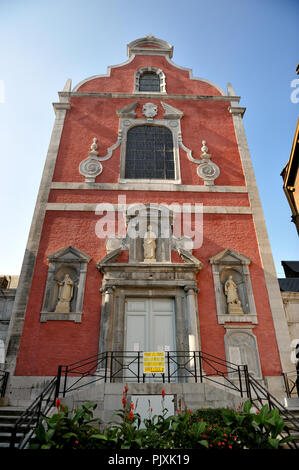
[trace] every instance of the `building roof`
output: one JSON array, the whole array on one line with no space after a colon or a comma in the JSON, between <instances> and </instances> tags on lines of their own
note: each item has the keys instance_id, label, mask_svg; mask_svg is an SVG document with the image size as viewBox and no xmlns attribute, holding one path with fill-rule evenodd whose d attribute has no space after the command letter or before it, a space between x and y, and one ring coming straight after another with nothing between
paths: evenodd
<instances>
[{"instance_id":1,"label":"building roof","mask_svg":"<svg viewBox=\"0 0 299 470\"><path fill-rule=\"evenodd\" d=\"M292 220L296 225L297 230L299 235L299 210L297 197L294 195L298 193L298 182L297 175L298 177L299 159L299 117L297 123L291 153L288 161L281 173L283 180L283 189L291 209L292 215Z\"/></svg>"},{"instance_id":2,"label":"building roof","mask_svg":"<svg viewBox=\"0 0 299 470\"><path fill-rule=\"evenodd\" d=\"M292 278L282 278L278 279L279 284L280 288L280 291L285 292L299 292L299 277L295 278L296 277Z\"/></svg>"},{"instance_id":3,"label":"building roof","mask_svg":"<svg viewBox=\"0 0 299 470\"><path fill-rule=\"evenodd\" d=\"M280 288L280 291L285 292L299 292L299 261L282 261L281 263L284 269L285 274L286 278L279 278L278 280Z\"/></svg>"},{"instance_id":4,"label":"building roof","mask_svg":"<svg viewBox=\"0 0 299 470\"><path fill-rule=\"evenodd\" d=\"M299 261L282 261L281 263L284 269L285 275L288 278L299 278Z\"/></svg>"}]
</instances>

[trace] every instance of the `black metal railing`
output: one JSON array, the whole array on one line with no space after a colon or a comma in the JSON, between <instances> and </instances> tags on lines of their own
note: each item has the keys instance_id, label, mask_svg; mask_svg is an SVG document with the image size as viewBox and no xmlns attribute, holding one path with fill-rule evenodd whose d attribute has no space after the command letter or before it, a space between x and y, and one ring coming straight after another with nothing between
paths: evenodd
<instances>
[{"instance_id":1,"label":"black metal railing","mask_svg":"<svg viewBox=\"0 0 299 470\"><path fill-rule=\"evenodd\" d=\"M278 409L280 416L285 422L285 426L283 431L285 435L290 436L297 436L297 442L295 439L291 442L287 444L289 448L299 449L299 419L287 408L264 387L254 378L248 373L248 393L249 391L248 397L257 410L260 410L266 403L271 411L273 409Z\"/></svg>"},{"instance_id":2,"label":"black metal railing","mask_svg":"<svg viewBox=\"0 0 299 470\"><path fill-rule=\"evenodd\" d=\"M158 373L145 374L143 368L143 352L118 352L110 351L67 365L60 365L56 376L50 381L45 389L22 415L17 421L14 427L11 438L10 447L25 448L40 420L49 413L59 396L64 397L68 394L98 381L107 382L150 382L175 383L183 382L206 383L212 383L230 390L244 398L249 398L258 411L264 404L268 404L270 410L276 408L287 423L284 433L288 435L295 433L299 434L299 420L286 408L256 379L249 373L246 365L237 365L201 351L193 352L175 351L165 352L165 367L164 372ZM299 448L295 441L289 444L289 448Z\"/></svg>"},{"instance_id":3,"label":"black metal railing","mask_svg":"<svg viewBox=\"0 0 299 470\"><path fill-rule=\"evenodd\" d=\"M16 422L12 431L10 443L10 448L17 448L21 449L25 448L30 439L43 416L47 416L52 407L54 406L59 393L59 376L57 375L50 381L42 392L33 402L21 415Z\"/></svg>"},{"instance_id":4,"label":"black metal railing","mask_svg":"<svg viewBox=\"0 0 299 470\"><path fill-rule=\"evenodd\" d=\"M285 386L286 395L288 398L292 398L299 397L299 371L291 371L293 372L283 373L283 377Z\"/></svg>"},{"instance_id":5,"label":"black metal railing","mask_svg":"<svg viewBox=\"0 0 299 470\"><path fill-rule=\"evenodd\" d=\"M9 372L1 370L0 371L0 396L1 398L5 396L6 389L9 375Z\"/></svg>"},{"instance_id":6,"label":"black metal railing","mask_svg":"<svg viewBox=\"0 0 299 470\"><path fill-rule=\"evenodd\" d=\"M247 366L234 364L212 355L199 351L195 352L175 351L165 352L164 372L145 374L143 368L143 352L122 351L120 352L110 351L98 355L92 356L83 361L79 361L72 364L59 367L59 374L61 378L61 390L62 396L69 392L74 391L98 381L111 382L161 382L166 383L189 382L199 383L204 381L218 384L239 393L242 397L247 395L246 387L248 387L246 379Z\"/></svg>"}]
</instances>

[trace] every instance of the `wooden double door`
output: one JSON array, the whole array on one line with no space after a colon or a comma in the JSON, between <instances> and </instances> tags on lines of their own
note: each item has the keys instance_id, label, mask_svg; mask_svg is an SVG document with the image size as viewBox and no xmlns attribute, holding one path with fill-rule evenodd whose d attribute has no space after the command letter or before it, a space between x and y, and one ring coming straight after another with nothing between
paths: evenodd
<instances>
[{"instance_id":1,"label":"wooden double door","mask_svg":"<svg viewBox=\"0 0 299 470\"><path fill-rule=\"evenodd\" d=\"M126 307L125 336L125 345L126 351L136 351L153 352L172 351L176 350L175 341L175 304L173 298L127 298L125 303Z\"/></svg>"}]
</instances>

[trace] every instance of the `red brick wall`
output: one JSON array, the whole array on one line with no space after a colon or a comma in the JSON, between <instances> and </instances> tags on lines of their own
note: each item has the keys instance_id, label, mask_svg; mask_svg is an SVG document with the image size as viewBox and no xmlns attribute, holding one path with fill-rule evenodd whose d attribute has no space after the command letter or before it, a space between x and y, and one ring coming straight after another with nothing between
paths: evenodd
<instances>
[{"instance_id":1,"label":"red brick wall","mask_svg":"<svg viewBox=\"0 0 299 470\"><path fill-rule=\"evenodd\" d=\"M106 156L108 148L117 142L119 121L116 111L128 104L128 100L116 98L89 98L73 97L71 101L72 107L66 118L57 160L53 181L85 181L78 171L79 163L88 156L93 137L98 139L98 151L100 156ZM222 169L220 175L214 183L218 185L244 185L245 182L234 132L232 117L228 110L229 102L171 100L167 100L168 103L184 112L184 116L181 120L181 126L184 145L193 151L193 157L199 159L201 154L202 140L206 140L209 152L212 156L212 161ZM120 154L120 147L118 147L109 160L103 163L103 172L96 178L96 182L117 183L119 176ZM196 172L197 165L189 161L185 152L180 148L180 157L182 184L189 184L204 185L203 179L199 178ZM142 100L137 98L139 105L136 110L137 118L144 118L141 112L143 104L149 100ZM150 100L160 108L156 119L163 118L163 109L159 100ZM133 98L129 102L134 102Z\"/></svg>"},{"instance_id":2,"label":"red brick wall","mask_svg":"<svg viewBox=\"0 0 299 470\"><path fill-rule=\"evenodd\" d=\"M96 267L96 263L106 254L103 240L96 237L94 228L99 217L90 212L58 212L52 211L47 213L37 260L37 266L33 280L16 372L17 375L53 375L60 363L67 364L97 353L101 305L101 295L99 291L101 284L101 276ZM201 248L194 250L193 254L201 260L204 266L198 277L198 285L201 291L198 295L201 342L202 350L220 357L225 357L223 337L225 333L223 326L217 323L216 308L211 266L208 261L210 257L229 247L249 257L252 261L250 271L259 323L253 330L257 337L263 375L274 375L279 373L280 368L277 348L275 344L275 336L263 272L260 261L252 219L250 215L228 215L204 214L204 242ZM88 254L92 259L88 265L83 311L82 323L49 321L41 324L39 320L43 299L43 294L47 276L47 255L68 245L72 245ZM125 252L119 260L127 263L127 256Z\"/></svg>"}]
</instances>

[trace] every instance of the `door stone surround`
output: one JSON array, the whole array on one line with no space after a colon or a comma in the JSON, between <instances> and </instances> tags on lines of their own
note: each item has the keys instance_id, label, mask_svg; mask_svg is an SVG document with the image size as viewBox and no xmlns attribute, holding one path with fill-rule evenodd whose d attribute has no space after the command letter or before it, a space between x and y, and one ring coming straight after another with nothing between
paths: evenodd
<instances>
[{"instance_id":1,"label":"door stone surround","mask_svg":"<svg viewBox=\"0 0 299 470\"><path fill-rule=\"evenodd\" d=\"M105 256L97 265L98 270L103 274L102 286L100 290L103 296L100 326L99 353L107 351L124 351L125 311L125 301L127 297L164 298L174 298L175 309L176 351L200 350L200 336L199 331L197 294L198 290L196 276L202 267L201 262L191 255L186 258L181 251L183 263L119 263L115 261L122 250L119 248Z\"/></svg>"}]
</instances>

